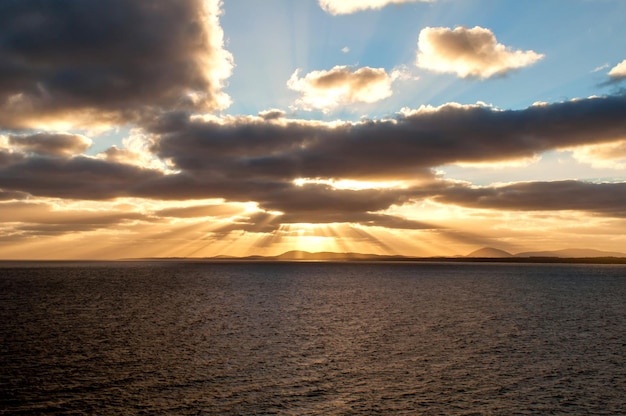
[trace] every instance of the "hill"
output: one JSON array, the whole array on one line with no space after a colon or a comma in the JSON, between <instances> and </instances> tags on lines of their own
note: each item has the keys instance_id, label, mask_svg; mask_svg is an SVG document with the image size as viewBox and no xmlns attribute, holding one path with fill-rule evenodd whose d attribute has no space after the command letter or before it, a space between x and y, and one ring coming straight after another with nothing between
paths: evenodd
<instances>
[{"instance_id":1,"label":"hill","mask_svg":"<svg viewBox=\"0 0 626 416\"><path fill-rule=\"evenodd\" d=\"M485 247L474 251L465 256L467 257L480 258L502 258L513 257L513 255L503 250L498 249L490 247Z\"/></svg>"},{"instance_id":2,"label":"hill","mask_svg":"<svg viewBox=\"0 0 626 416\"><path fill-rule=\"evenodd\" d=\"M626 257L626 253L614 252L610 252L591 249L578 249L574 248L572 249L566 249L551 251L545 251L527 252L517 253L514 257L548 257L571 258L583 258L606 257Z\"/></svg>"},{"instance_id":3,"label":"hill","mask_svg":"<svg viewBox=\"0 0 626 416\"><path fill-rule=\"evenodd\" d=\"M514 254L509 253L503 250L491 247L485 247L474 251L465 256L467 258L526 258L561 258L565 259L570 258L574 259L587 258L609 258L613 257L618 258L626 258L626 253L616 252L611 252L592 249L576 249L578 248L556 250L552 251L536 251L522 252Z\"/></svg>"}]
</instances>

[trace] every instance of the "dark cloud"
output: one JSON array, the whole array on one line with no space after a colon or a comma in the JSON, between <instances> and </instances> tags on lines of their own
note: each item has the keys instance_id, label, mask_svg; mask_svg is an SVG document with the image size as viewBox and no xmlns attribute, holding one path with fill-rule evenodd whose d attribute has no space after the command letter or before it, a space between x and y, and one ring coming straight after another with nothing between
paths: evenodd
<instances>
[{"instance_id":1,"label":"dark cloud","mask_svg":"<svg viewBox=\"0 0 626 416\"><path fill-rule=\"evenodd\" d=\"M5 191L1 189L0 190L0 201L19 200L27 199L30 195L27 193L16 191Z\"/></svg>"},{"instance_id":2,"label":"dark cloud","mask_svg":"<svg viewBox=\"0 0 626 416\"><path fill-rule=\"evenodd\" d=\"M132 221L155 221L155 218L137 212L117 212L70 209L59 210L52 207L49 203L39 202L17 201L0 203L0 218L2 218L3 231L5 235L9 229L12 233L22 237L32 236L59 235L76 232L90 231L107 228Z\"/></svg>"},{"instance_id":3,"label":"dark cloud","mask_svg":"<svg viewBox=\"0 0 626 416\"><path fill-rule=\"evenodd\" d=\"M617 140L626 136L626 96L613 96L537 106L517 111L501 111L482 106L449 105L439 108L408 112L396 119L338 125L285 119L269 121L254 117L210 119L184 117L180 112L151 125L152 149L159 158L170 160L173 173L113 161L50 151L45 157L0 151L0 188L5 192L22 192L40 196L76 199L106 200L121 197L135 197L172 200L222 198L226 201L256 202L261 210L282 212L279 221L287 223L357 222L370 225L385 224L389 227L423 228L429 225L379 214L387 208L426 198L467 206L516 210L582 210L607 215L622 215L624 184L587 184L583 182L518 184L505 187L474 188L437 179L431 170L437 166L458 162L498 161L532 156L548 150ZM297 178L328 179L374 179L407 180L406 187L355 190L335 188L322 182L297 185ZM185 217L211 213L214 207L165 209L159 215Z\"/></svg>"},{"instance_id":4,"label":"dark cloud","mask_svg":"<svg viewBox=\"0 0 626 416\"><path fill-rule=\"evenodd\" d=\"M57 156L69 156L79 154L83 152L89 148L91 144L91 140L84 136L76 134L62 133L38 133L31 135L9 136L8 141L9 144L23 151L35 153L40 155Z\"/></svg>"},{"instance_id":5,"label":"dark cloud","mask_svg":"<svg viewBox=\"0 0 626 416\"><path fill-rule=\"evenodd\" d=\"M258 114L261 118L268 121L273 120L277 120L285 117L286 113L284 111L277 109L273 109L269 110L263 111Z\"/></svg>"},{"instance_id":6,"label":"dark cloud","mask_svg":"<svg viewBox=\"0 0 626 416\"><path fill-rule=\"evenodd\" d=\"M21 161L26 157L23 154L11 151L8 149L2 149L0 146L0 168L7 166L13 165Z\"/></svg>"},{"instance_id":7,"label":"dark cloud","mask_svg":"<svg viewBox=\"0 0 626 416\"><path fill-rule=\"evenodd\" d=\"M428 177L432 167L461 162L490 162L532 157L548 150L617 140L626 136L626 96L621 95L534 106L523 110L498 110L483 106L446 105L436 109L426 108L405 114L393 120L368 121L355 124L346 123L338 125L292 120L273 122L250 118L227 120L185 120L179 116L152 128L161 135L152 149L159 157L171 160L176 167L198 178L253 178L272 181L289 181L297 178L412 179Z\"/></svg>"},{"instance_id":8,"label":"dark cloud","mask_svg":"<svg viewBox=\"0 0 626 416\"><path fill-rule=\"evenodd\" d=\"M539 182L526 182L494 187L484 187L452 186L442 191L435 199L440 202L460 205L469 207L518 211L549 211L568 210L585 211L602 215L618 217L626 217L626 182L614 183L594 183L571 180L563 181Z\"/></svg>"},{"instance_id":9,"label":"dark cloud","mask_svg":"<svg viewBox=\"0 0 626 416\"><path fill-rule=\"evenodd\" d=\"M360 212L371 212L383 210L394 204L401 204L406 201L405 191L396 189L369 189L361 190L337 189L327 185L308 184L301 186L292 186L284 188L277 192L268 192L258 196L256 200L262 208L287 213L301 213L330 212L335 215L348 213L353 214Z\"/></svg>"},{"instance_id":10,"label":"dark cloud","mask_svg":"<svg viewBox=\"0 0 626 416\"><path fill-rule=\"evenodd\" d=\"M101 200L134 195L133 189L143 183L160 178L164 175L158 171L143 169L136 166L108 162L98 159L81 156L70 158L38 157L39 156L16 158L16 160L3 166L0 162L0 189L26 192L36 196L42 196L74 199Z\"/></svg>"},{"instance_id":11,"label":"dark cloud","mask_svg":"<svg viewBox=\"0 0 626 416\"><path fill-rule=\"evenodd\" d=\"M8 0L0 3L0 127L22 127L62 119L80 125L96 122L117 122L133 119L140 113L150 110L186 108L210 110L223 107L227 99L220 90L222 81L228 76L231 66L229 54L222 49L222 32L217 20L219 5L218 0L112 0L104 2L95 0Z\"/></svg>"}]
</instances>

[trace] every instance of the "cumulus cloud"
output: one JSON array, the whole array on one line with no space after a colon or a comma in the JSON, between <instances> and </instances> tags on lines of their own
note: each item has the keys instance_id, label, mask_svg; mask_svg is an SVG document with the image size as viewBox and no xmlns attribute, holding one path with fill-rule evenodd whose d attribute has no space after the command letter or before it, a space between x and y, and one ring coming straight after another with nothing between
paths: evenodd
<instances>
[{"instance_id":1,"label":"cumulus cloud","mask_svg":"<svg viewBox=\"0 0 626 416\"><path fill-rule=\"evenodd\" d=\"M421 2L430 2L435 0L318 0L321 8L332 15L349 14L368 9L380 9L390 4L399 4Z\"/></svg>"},{"instance_id":2,"label":"cumulus cloud","mask_svg":"<svg viewBox=\"0 0 626 416\"><path fill-rule=\"evenodd\" d=\"M8 144L21 151L40 155L55 156L69 156L81 154L91 146L92 142L90 138L78 134L64 133L39 133L31 135L13 135L8 137Z\"/></svg>"},{"instance_id":3,"label":"cumulus cloud","mask_svg":"<svg viewBox=\"0 0 626 416\"><path fill-rule=\"evenodd\" d=\"M495 35L488 29L477 26L473 28L459 27L453 29L442 27L429 27L422 30L419 35L417 59L416 64L420 67L437 72L454 73L463 78L469 77L488 78L497 75L503 75L512 70L532 65L544 56L531 50L525 51L515 50L497 42Z\"/></svg>"},{"instance_id":4,"label":"cumulus cloud","mask_svg":"<svg viewBox=\"0 0 626 416\"><path fill-rule=\"evenodd\" d=\"M397 78L398 74L394 73L389 76L383 68L375 68L365 67L354 70L345 66L336 66L330 70L314 71L307 74L303 77L299 76L300 71L296 70L287 82L287 86L303 96L295 103L299 107L305 109L319 109L327 111L338 106L355 103L372 103L385 99L392 95L391 84Z\"/></svg>"},{"instance_id":5,"label":"cumulus cloud","mask_svg":"<svg viewBox=\"0 0 626 416\"><path fill-rule=\"evenodd\" d=\"M146 112L176 109L216 110L226 107L230 99L221 89L232 68L232 57L223 47L223 33L219 24L220 0L159 0L148 2L137 0L115 0L104 2L93 0L69 0L60 3L54 0L23 0L2 2L0 8L0 127L11 128L54 125L61 123L78 126L124 122L135 119Z\"/></svg>"},{"instance_id":6,"label":"cumulus cloud","mask_svg":"<svg viewBox=\"0 0 626 416\"><path fill-rule=\"evenodd\" d=\"M626 79L626 59L625 59L610 70L608 74L611 78L615 80L619 80Z\"/></svg>"},{"instance_id":7,"label":"cumulus cloud","mask_svg":"<svg viewBox=\"0 0 626 416\"><path fill-rule=\"evenodd\" d=\"M114 145L103 152L97 155L97 157L111 162L117 163L134 165L145 168L150 168L159 170L168 171L168 165L156 157L150 150L154 139L151 135L147 134L140 129L133 129L128 137L122 138L122 148Z\"/></svg>"}]
</instances>

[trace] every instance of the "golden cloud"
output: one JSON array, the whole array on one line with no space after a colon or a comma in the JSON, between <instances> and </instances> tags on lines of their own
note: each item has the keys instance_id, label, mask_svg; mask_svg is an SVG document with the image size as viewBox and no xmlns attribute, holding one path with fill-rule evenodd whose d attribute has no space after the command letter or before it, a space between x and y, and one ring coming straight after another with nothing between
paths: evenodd
<instances>
[{"instance_id":1,"label":"golden cloud","mask_svg":"<svg viewBox=\"0 0 626 416\"><path fill-rule=\"evenodd\" d=\"M320 109L326 111L341 105L356 103L372 103L385 99L392 95L391 84L398 77L398 73L387 74L384 69L365 67L354 70L346 66L336 66L330 70L314 71L307 74L303 77L299 77L299 70L295 71L287 83L289 88L300 93L302 97L296 103L297 107L305 109Z\"/></svg>"},{"instance_id":2,"label":"golden cloud","mask_svg":"<svg viewBox=\"0 0 626 416\"><path fill-rule=\"evenodd\" d=\"M425 28L420 32L418 44L418 51L416 63L419 67L437 72L454 73L463 78L470 77L487 78L497 75L503 75L513 70L534 64L545 56L531 50L527 51L515 50L497 42L495 35L488 29L477 26L473 28L459 27L452 29L443 27Z\"/></svg>"},{"instance_id":3,"label":"golden cloud","mask_svg":"<svg viewBox=\"0 0 626 416\"><path fill-rule=\"evenodd\" d=\"M608 74L611 78L616 79L621 79L626 78L626 59L625 59L610 70Z\"/></svg>"}]
</instances>

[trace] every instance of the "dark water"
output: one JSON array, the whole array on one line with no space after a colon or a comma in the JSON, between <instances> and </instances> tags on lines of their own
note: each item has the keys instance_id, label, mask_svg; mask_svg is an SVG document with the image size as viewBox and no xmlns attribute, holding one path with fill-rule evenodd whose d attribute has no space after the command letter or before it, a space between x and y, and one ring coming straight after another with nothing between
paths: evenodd
<instances>
[{"instance_id":1,"label":"dark water","mask_svg":"<svg viewBox=\"0 0 626 416\"><path fill-rule=\"evenodd\" d=\"M166 414L215 415L486 414L626 414L626 266L466 264L261 264L121 263L0 267L0 414Z\"/></svg>"}]
</instances>

